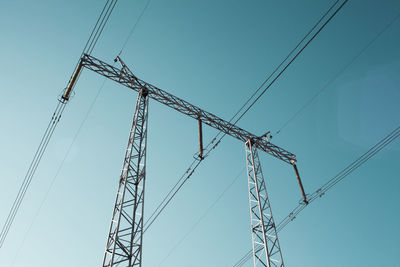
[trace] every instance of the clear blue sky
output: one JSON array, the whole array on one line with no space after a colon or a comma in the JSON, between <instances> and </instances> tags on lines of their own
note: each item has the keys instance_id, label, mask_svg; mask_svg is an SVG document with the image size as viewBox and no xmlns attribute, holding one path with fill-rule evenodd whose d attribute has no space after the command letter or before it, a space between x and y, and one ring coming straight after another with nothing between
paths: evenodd
<instances>
[{"instance_id":1,"label":"clear blue sky","mask_svg":"<svg viewBox=\"0 0 400 267\"><path fill-rule=\"evenodd\" d=\"M139 77L157 86L228 120L334 1L321 0L287 1L170 1L153 0L121 56ZM110 81L106 83L46 199L46 193L69 146L103 81L102 77L85 70L76 87L76 94L69 104L48 148L0 254L0 267L101 266L121 166L137 94ZM57 98L66 84L105 1L51 1L3 0L0 4L0 126L0 224L4 222L37 146L57 102ZM273 138L273 142L296 154L306 191L311 193L400 124L400 23L399 19L386 31L298 117ZM284 259L287 266L306 267L399 266L400 217L398 213L400 184L399 173L400 144L397 140L307 208L279 234ZM240 177L181 244L175 246L245 166L244 144L228 136L202 165L144 237L144 266L231 266L251 248L250 224L246 174ZM238 125L256 134L275 132L338 72L400 12L400 2L393 0L351 0ZM149 215L188 166L197 148L197 122L153 101L150 104L145 215ZM260 154L276 222L280 221L298 204L300 193L291 167L267 155ZM146 0L120 0L93 55L110 63L118 53ZM207 127L204 131L206 141L213 137L216 131ZM45 198L44 205L36 217L39 206Z\"/></svg>"}]
</instances>

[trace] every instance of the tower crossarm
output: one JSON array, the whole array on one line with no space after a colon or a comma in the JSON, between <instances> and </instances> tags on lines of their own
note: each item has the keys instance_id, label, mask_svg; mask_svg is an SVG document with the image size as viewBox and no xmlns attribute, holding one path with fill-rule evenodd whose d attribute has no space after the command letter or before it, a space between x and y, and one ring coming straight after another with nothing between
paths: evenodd
<instances>
[{"instance_id":1,"label":"tower crossarm","mask_svg":"<svg viewBox=\"0 0 400 267\"><path fill-rule=\"evenodd\" d=\"M199 120L205 124L214 128L243 142L251 140L253 146L287 163L294 165L296 161L296 156L293 154L269 142L266 138L262 138L253 134L198 107L193 105L188 102L169 93L136 77L123 62L123 61L117 58L122 63L122 68L120 69L104 62L90 55L84 54L80 62L79 66L89 69L103 76L138 92L143 88L145 88L149 97L194 119Z\"/></svg>"}]
</instances>

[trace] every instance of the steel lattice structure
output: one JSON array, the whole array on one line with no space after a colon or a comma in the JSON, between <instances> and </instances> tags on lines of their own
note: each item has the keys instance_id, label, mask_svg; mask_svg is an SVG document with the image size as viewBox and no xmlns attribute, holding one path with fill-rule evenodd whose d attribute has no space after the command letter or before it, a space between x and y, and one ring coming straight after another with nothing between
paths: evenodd
<instances>
[{"instance_id":1,"label":"steel lattice structure","mask_svg":"<svg viewBox=\"0 0 400 267\"><path fill-rule=\"evenodd\" d=\"M147 136L148 102L147 91L144 87L139 93L136 106L131 130L126 151L113 213L103 263L103 267L119 266L123 267L142 266L142 245L143 223L144 201L144 192L146 173L146 150Z\"/></svg>"},{"instance_id":2,"label":"steel lattice structure","mask_svg":"<svg viewBox=\"0 0 400 267\"><path fill-rule=\"evenodd\" d=\"M252 144L252 140L247 140L245 144L248 181L251 225L253 249L253 254L254 266L279 267L283 267L284 265L281 251L277 235L275 223L273 218L270 204L257 150Z\"/></svg>"},{"instance_id":3,"label":"steel lattice structure","mask_svg":"<svg viewBox=\"0 0 400 267\"><path fill-rule=\"evenodd\" d=\"M122 69L117 68L98 59L90 55L85 54L81 59L76 72L77 75L83 66L103 76L138 92L144 87L148 90L149 97L188 116L200 121L220 131L238 139L244 143L249 139L253 140L254 146L259 149L285 162L292 164L296 163L296 156L288 151L273 144L266 140L212 114L179 98L136 77L118 57L122 65ZM69 95L68 88L63 97L68 99ZM73 78L72 82L76 82Z\"/></svg>"},{"instance_id":4,"label":"steel lattice structure","mask_svg":"<svg viewBox=\"0 0 400 267\"><path fill-rule=\"evenodd\" d=\"M120 58L116 58L122 65L121 69L112 66L92 56L84 54L79 63L62 97L67 102L83 67L91 70L107 78L117 82L140 93L138 99L118 190L103 263L103 267L120 266L142 266L142 246L144 195L146 144L148 99L151 98L199 121L200 151L199 156L202 157L202 141L201 124L203 123L212 127L245 143L246 147L246 156L249 186L251 224L253 243L254 266L260 263L268 267L276 266L284 267L278 239L258 156L257 148L293 166L302 192L304 202L307 203L306 198L296 165L296 156L288 151L273 144L266 138L255 135L237 126L195 106L146 82L137 78ZM261 249L256 248L260 245Z\"/></svg>"}]
</instances>

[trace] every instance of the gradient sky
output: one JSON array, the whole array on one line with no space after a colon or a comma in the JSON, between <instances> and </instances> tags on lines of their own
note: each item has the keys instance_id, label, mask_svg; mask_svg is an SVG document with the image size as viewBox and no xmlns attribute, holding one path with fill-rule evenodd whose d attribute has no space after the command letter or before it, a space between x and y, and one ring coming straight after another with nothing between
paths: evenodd
<instances>
[{"instance_id":1,"label":"gradient sky","mask_svg":"<svg viewBox=\"0 0 400 267\"><path fill-rule=\"evenodd\" d=\"M152 0L121 56L137 76L208 111L228 120L297 43L334 1L321 0L285 1L205 1ZM74 98L69 103L26 196L4 245L0 250L0 267L101 266L114 201L137 93L109 81L105 83L83 127L78 130L105 79L85 69L78 82ZM41 137L105 1L13 0L0 2L0 126L0 224L4 222ZM299 169L307 192L313 192L400 124L400 18L383 33L301 113L273 138L274 143L297 155ZM400 141L396 140L305 210L278 234L286 266L306 267L399 266L398 257L400 253L399 178ZM244 144L227 136L201 166L144 236L143 266L233 266L251 247L250 223ZM400 13L400 2L395 0L351 0L240 122L239 126L260 135L270 129L274 134L314 95L319 91ZM149 124L145 216L149 215L190 164L197 149L197 122L151 100L149 110ZM292 168L276 159L260 153L275 221L279 222L296 206L301 196ZM93 54L109 63L117 55L147 0L120 0ZM78 136L58 175L57 171L77 131ZM205 143L217 133L214 129L204 127ZM233 185L215 202L233 181Z\"/></svg>"}]
</instances>

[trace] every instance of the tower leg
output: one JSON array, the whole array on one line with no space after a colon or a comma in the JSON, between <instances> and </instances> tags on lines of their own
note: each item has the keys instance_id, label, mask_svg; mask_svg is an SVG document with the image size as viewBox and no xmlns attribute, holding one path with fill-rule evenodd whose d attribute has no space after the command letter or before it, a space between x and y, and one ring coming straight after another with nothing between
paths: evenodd
<instances>
[{"instance_id":1,"label":"tower leg","mask_svg":"<svg viewBox=\"0 0 400 267\"><path fill-rule=\"evenodd\" d=\"M278 239L275 225L269 201L258 155L256 148L253 147L251 141L249 140L245 143L246 149L246 156L248 180L250 208L251 224L254 266L262 266L271 267L276 266L283 267L284 265Z\"/></svg>"},{"instance_id":2,"label":"tower leg","mask_svg":"<svg viewBox=\"0 0 400 267\"><path fill-rule=\"evenodd\" d=\"M118 266L123 267L142 266L142 245L143 223L144 199L144 191L146 171L145 165L146 161L147 128L148 112L148 101L147 92L142 89L139 93L128 143L126 151L113 213L102 267Z\"/></svg>"}]
</instances>

